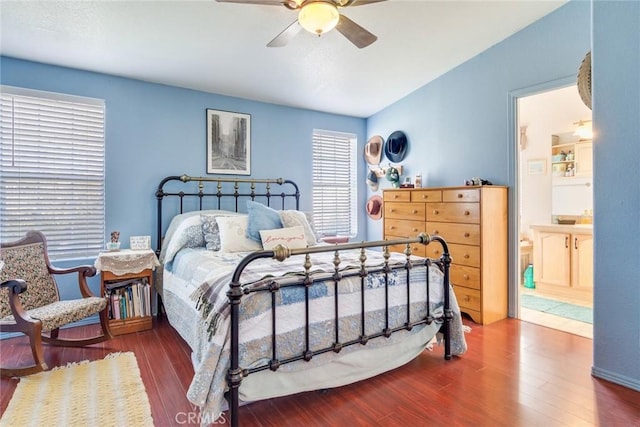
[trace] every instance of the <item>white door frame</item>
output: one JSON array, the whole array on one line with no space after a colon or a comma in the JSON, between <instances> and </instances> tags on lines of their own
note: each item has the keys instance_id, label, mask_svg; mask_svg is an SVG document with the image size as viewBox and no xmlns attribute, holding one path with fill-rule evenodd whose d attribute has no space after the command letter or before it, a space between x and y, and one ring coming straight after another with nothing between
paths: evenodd
<instances>
[{"instance_id":1,"label":"white door frame","mask_svg":"<svg viewBox=\"0 0 640 427\"><path fill-rule=\"evenodd\" d=\"M518 145L519 127L517 104L518 99L528 96L577 84L577 75L572 75L554 80L515 90L509 92L508 97L508 156L509 160L508 169L508 182L513 183L509 193L509 212L514 213L509 216L509 261L508 317L520 318L519 290L520 276L520 245L519 241L520 231L520 210L518 201L520 196L519 167L520 162Z\"/></svg>"}]
</instances>

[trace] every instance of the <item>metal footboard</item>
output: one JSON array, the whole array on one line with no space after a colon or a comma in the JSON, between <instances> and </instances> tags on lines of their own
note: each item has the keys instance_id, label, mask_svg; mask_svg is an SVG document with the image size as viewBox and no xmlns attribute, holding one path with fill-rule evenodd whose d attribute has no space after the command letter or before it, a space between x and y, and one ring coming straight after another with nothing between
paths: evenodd
<instances>
[{"instance_id":1,"label":"metal footboard","mask_svg":"<svg viewBox=\"0 0 640 427\"><path fill-rule=\"evenodd\" d=\"M243 378L253 373L269 369L275 371L282 365L302 360L309 361L316 355L329 352L339 352L346 347L359 344L364 345L371 339L384 336L388 338L395 332L402 330L410 330L417 325L430 324L435 321L442 321L441 330L444 337L444 359L451 359L450 325L453 315L450 305L449 284L449 271L451 259L446 241L439 236L431 236L423 232L416 238L309 247L304 249L289 249L280 245L272 250L259 251L249 254L240 262L233 275L230 289L227 294L230 304L231 338L231 361L227 376L229 411L231 426L239 426L239 388ZM271 292L271 311L272 333L271 360L267 363L249 368L240 368L239 341L240 305L243 297L256 292ZM309 288L317 281L327 281L326 277L317 280L312 277L310 255L322 252L334 252L334 272L328 280L333 282L335 288L334 297L335 322L334 341L332 345L324 348L311 350L309 335L309 311L310 303ZM305 286L305 337L304 350L295 356L280 360L277 356L276 317L276 293L285 286ZM304 255L305 259L303 275L296 281L280 284L276 278L259 287L248 289L243 288L241 281L242 273L249 264L258 259L271 258L281 261L295 255ZM338 321L339 293L337 289L339 282L348 277L360 277L361 295L361 336L357 339L341 342ZM385 327L376 331L367 331L365 324L365 280L368 274L383 273L385 280ZM389 324L389 274L394 270L405 270L407 277L407 317L404 325L391 328ZM410 291L410 270L417 265L425 266L426 277L427 315L418 321L411 321ZM430 311L429 296L429 267L433 262L443 270L444 311L440 318L435 318ZM410 243L420 243L426 245L432 242L437 242L443 247L443 254L438 260L426 259L411 259ZM359 270L345 273L340 271L340 252L355 249L361 250ZM383 247L384 266L375 269L367 269L365 249ZM388 246L405 244L406 263L400 266L390 266Z\"/></svg>"}]
</instances>

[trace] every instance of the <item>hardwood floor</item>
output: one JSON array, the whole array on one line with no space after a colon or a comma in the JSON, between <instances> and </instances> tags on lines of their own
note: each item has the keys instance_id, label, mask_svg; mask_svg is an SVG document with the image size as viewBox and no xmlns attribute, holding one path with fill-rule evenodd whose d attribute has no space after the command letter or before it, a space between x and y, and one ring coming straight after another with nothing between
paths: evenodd
<instances>
[{"instance_id":1,"label":"hardwood floor","mask_svg":"<svg viewBox=\"0 0 640 427\"><path fill-rule=\"evenodd\" d=\"M442 359L442 348L436 347L433 352L425 352L407 365L363 382L321 392L311 392L253 403L241 408L241 426L418 426L422 425L525 426L640 426L640 393L590 376L592 362L592 343L589 339L508 318L487 326L469 323L473 330L467 334L468 353L449 361ZM156 426L198 426L197 413L185 396L193 372L187 346L163 318L155 321L153 330L120 336L110 342L79 349L46 346L45 352L49 366L57 366L71 361L100 359L110 352L133 351L136 355L152 408L152 413ZM0 341L2 364L26 362L30 357L30 349L24 337ZM18 380L3 378L0 382L0 413L4 413ZM80 336L94 326L69 329L70 334Z\"/></svg>"}]
</instances>

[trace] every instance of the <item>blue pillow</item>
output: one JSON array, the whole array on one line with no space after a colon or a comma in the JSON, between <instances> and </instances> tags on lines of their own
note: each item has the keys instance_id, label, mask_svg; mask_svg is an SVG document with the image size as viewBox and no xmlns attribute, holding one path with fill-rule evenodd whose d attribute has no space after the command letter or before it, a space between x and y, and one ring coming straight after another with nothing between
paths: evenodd
<instances>
[{"instance_id":1,"label":"blue pillow","mask_svg":"<svg viewBox=\"0 0 640 427\"><path fill-rule=\"evenodd\" d=\"M253 201L247 201L248 223L246 234L247 238L261 243L260 230L266 230L279 229L283 227L279 212L269 207Z\"/></svg>"}]
</instances>

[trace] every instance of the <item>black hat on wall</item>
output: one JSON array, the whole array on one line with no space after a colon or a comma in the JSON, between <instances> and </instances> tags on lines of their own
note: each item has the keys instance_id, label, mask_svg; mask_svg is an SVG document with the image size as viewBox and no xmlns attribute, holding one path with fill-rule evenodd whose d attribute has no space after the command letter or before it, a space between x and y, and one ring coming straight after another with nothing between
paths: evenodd
<instances>
[{"instance_id":1,"label":"black hat on wall","mask_svg":"<svg viewBox=\"0 0 640 427\"><path fill-rule=\"evenodd\" d=\"M385 155L391 162L395 163L399 163L405 158L408 147L408 142L405 134L401 131L394 131L388 138L384 147Z\"/></svg>"}]
</instances>

